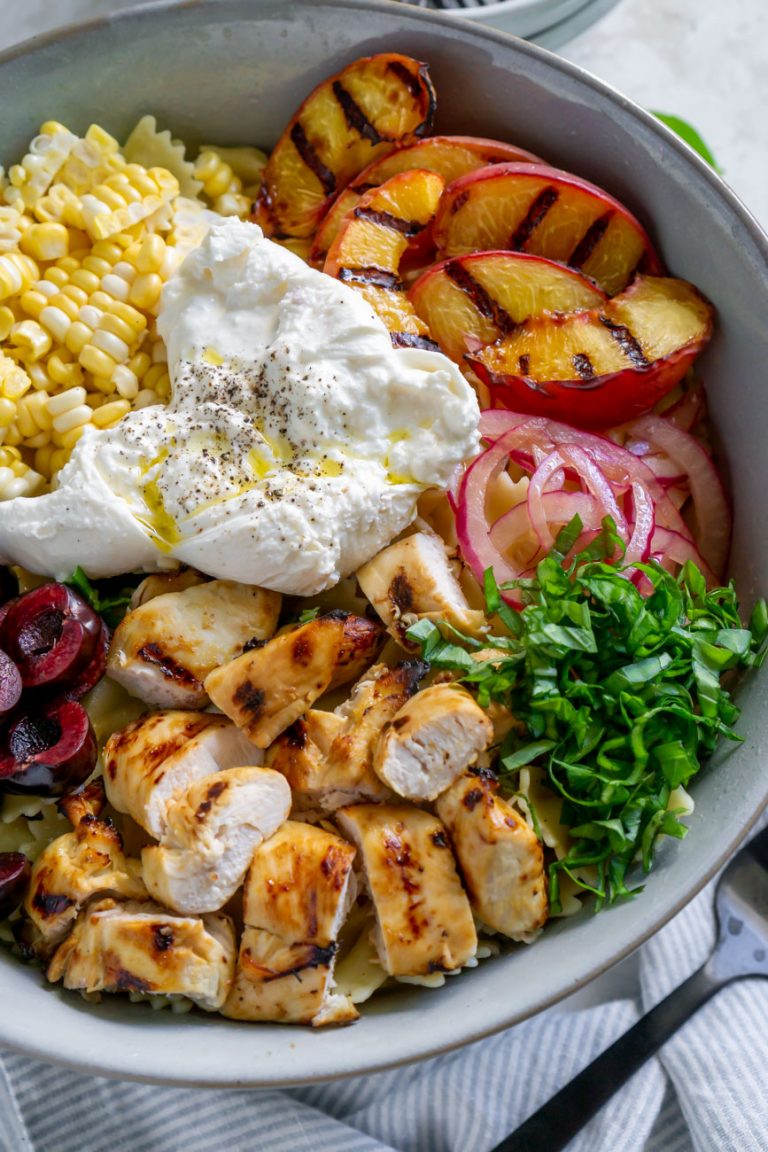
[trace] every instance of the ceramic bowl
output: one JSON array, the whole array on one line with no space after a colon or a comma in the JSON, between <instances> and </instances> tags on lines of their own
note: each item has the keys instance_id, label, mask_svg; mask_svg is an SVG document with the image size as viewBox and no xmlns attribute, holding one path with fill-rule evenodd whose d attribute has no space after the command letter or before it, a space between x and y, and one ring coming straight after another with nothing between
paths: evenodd
<instances>
[{"instance_id":1,"label":"ceramic bowl","mask_svg":"<svg viewBox=\"0 0 768 1152\"><path fill-rule=\"evenodd\" d=\"M28 44L0 57L0 157L16 159L42 122L55 117L81 132L95 119L119 138L148 110L186 142L273 144L295 107L314 85L359 55L386 50L399 50L429 62L439 97L438 130L500 137L535 151L607 188L647 221L670 270L693 281L718 307L717 332L700 366L731 470L736 514L731 568L746 604L768 587L768 450L768 409L764 380L768 346L768 240L717 175L649 115L577 68L535 47L497 32L384 0L296 0L218 0L210 3L163 3ZM768 797L764 752L768 744L768 667L748 680L741 691L743 741L704 770L694 789L696 805L686 841L664 843L641 898L601 913L552 923L533 948L521 947L448 981L440 991L408 989L373 999L353 1028L313 1032L302 1028L243 1025L200 1013L178 1016L107 996L98 1007L44 984L42 974L0 952L0 1045L101 1074L200 1085L276 1085L349 1075L426 1057L500 1030L556 1002L628 954L692 898L745 834Z\"/></svg>"}]
</instances>

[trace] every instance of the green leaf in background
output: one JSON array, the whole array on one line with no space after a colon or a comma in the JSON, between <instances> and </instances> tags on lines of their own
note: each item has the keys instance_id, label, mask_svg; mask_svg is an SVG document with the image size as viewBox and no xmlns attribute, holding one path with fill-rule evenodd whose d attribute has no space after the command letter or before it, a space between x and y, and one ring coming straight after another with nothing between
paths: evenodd
<instances>
[{"instance_id":1,"label":"green leaf in background","mask_svg":"<svg viewBox=\"0 0 768 1152\"><path fill-rule=\"evenodd\" d=\"M653 110L653 115L673 131L700 155L708 163L719 173L723 171L719 166L713 154L695 127L681 117Z\"/></svg>"}]
</instances>

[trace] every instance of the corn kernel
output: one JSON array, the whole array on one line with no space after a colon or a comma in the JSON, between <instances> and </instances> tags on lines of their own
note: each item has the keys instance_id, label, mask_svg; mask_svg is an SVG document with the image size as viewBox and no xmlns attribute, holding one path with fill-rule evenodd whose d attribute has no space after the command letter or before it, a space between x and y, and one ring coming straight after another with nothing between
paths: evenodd
<instances>
[{"instance_id":1,"label":"corn kernel","mask_svg":"<svg viewBox=\"0 0 768 1152\"><path fill-rule=\"evenodd\" d=\"M67 229L63 224L51 222L31 224L24 232L19 243L21 251L39 261L46 261L57 260L68 255L70 239Z\"/></svg>"},{"instance_id":2,"label":"corn kernel","mask_svg":"<svg viewBox=\"0 0 768 1152\"><path fill-rule=\"evenodd\" d=\"M99 376L90 375L90 380L94 389L104 396L112 395L115 391L116 387L113 377Z\"/></svg>"},{"instance_id":3,"label":"corn kernel","mask_svg":"<svg viewBox=\"0 0 768 1152\"><path fill-rule=\"evenodd\" d=\"M88 420L63 432L59 432L57 436L61 447L70 451L75 445L80 438L88 424ZM85 410L90 413L90 409Z\"/></svg>"},{"instance_id":4,"label":"corn kernel","mask_svg":"<svg viewBox=\"0 0 768 1152\"><path fill-rule=\"evenodd\" d=\"M54 390L54 386L42 362L28 362L25 367L34 389L41 392L46 393Z\"/></svg>"},{"instance_id":5,"label":"corn kernel","mask_svg":"<svg viewBox=\"0 0 768 1152\"><path fill-rule=\"evenodd\" d=\"M137 335L142 334L147 327L147 319L135 308L128 304L115 300L109 310L112 315L116 316L130 326Z\"/></svg>"},{"instance_id":6,"label":"corn kernel","mask_svg":"<svg viewBox=\"0 0 768 1152\"><path fill-rule=\"evenodd\" d=\"M102 294L96 293L90 298L90 302L79 309L78 314L79 320L93 330L98 327L103 318L104 314L101 308L94 303L95 299Z\"/></svg>"},{"instance_id":7,"label":"corn kernel","mask_svg":"<svg viewBox=\"0 0 768 1152\"><path fill-rule=\"evenodd\" d=\"M14 325L11 332L10 341L32 361L37 361L50 351L52 344L51 336L41 325L34 320L24 320Z\"/></svg>"},{"instance_id":8,"label":"corn kernel","mask_svg":"<svg viewBox=\"0 0 768 1152\"><path fill-rule=\"evenodd\" d=\"M23 438L16 423L7 429L4 441L4 448L21 444Z\"/></svg>"},{"instance_id":9,"label":"corn kernel","mask_svg":"<svg viewBox=\"0 0 768 1152\"><path fill-rule=\"evenodd\" d=\"M99 284L102 277L110 272L112 268L112 264L92 253L92 254L84 259L82 263L82 267L93 274L98 278Z\"/></svg>"},{"instance_id":10,"label":"corn kernel","mask_svg":"<svg viewBox=\"0 0 768 1152\"><path fill-rule=\"evenodd\" d=\"M90 408L86 404L82 404L60 414L54 417L53 422L53 427L55 431L62 439L65 434L90 422L92 413ZM67 447L66 443L61 446Z\"/></svg>"},{"instance_id":11,"label":"corn kernel","mask_svg":"<svg viewBox=\"0 0 768 1152\"><path fill-rule=\"evenodd\" d=\"M151 357L145 351L141 351L134 356L128 363L127 367L133 372L138 380L142 380L152 363Z\"/></svg>"},{"instance_id":12,"label":"corn kernel","mask_svg":"<svg viewBox=\"0 0 768 1152\"><path fill-rule=\"evenodd\" d=\"M129 345L133 345L136 341L136 333L134 329L123 320L111 312L103 314L102 318L99 323L99 327L104 331L112 334Z\"/></svg>"},{"instance_id":13,"label":"corn kernel","mask_svg":"<svg viewBox=\"0 0 768 1152\"><path fill-rule=\"evenodd\" d=\"M141 243L136 260L136 268L141 273L149 273L158 272L162 266L166 247L164 240L158 234L147 234Z\"/></svg>"},{"instance_id":14,"label":"corn kernel","mask_svg":"<svg viewBox=\"0 0 768 1152\"><path fill-rule=\"evenodd\" d=\"M102 376L111 377L117 364L113 358L90 343L88 343L82 349L79 356L79 362L85 370L91 372L95 376Z\"/></svg>"},{"instance_id":15,"label":"corn kernel","mask_svg":"<svg viewBox=\"0 0 768 1152\"><path fill-rule=\"evenodd\" d=\"M73 387L67 391L48 398L47 405L47 411L53 419L76 408L84 407L87 396L85 388L81 387Z\"/></svg>"},{"instance_id":16,"label":"corn kernel","mask_svg":"<svg viewBox=\"0 0 768 1152\"><path fill-rule=\"evenodd\" d=\"M130 286L128 282L120 276L112 272L104 277L102 281L102 289L111 296L120 301L127 301L129 296Z\"/></svg>"},{"instance_id":17,"label":"corn kernel","mask_svg":"<svg viewBox=\"0 0 768 1152\"><path fill-rule=\"evenodd\" d=\"M133 400L137 395L139 391L139 382L135 374L127 365L122 364L117 366L113 375L112 380L119 395L127 400Z\"/></svg>"},{"instance_id":18,"label":"corn kernel","mask_svg":"<svg viewBox=\"0 0 768 1152\"><path fill-rule=\"evenodd\" d=\"M59 308L47 304L40 312L38 318L40 322L52 335L59 342L63 342L70 327L72 322L69 316Z\"/></svg>"},{"instance_id":19,"label":"corn kernel","mask_svg":"<svg viewBox=\"0 0 768 1152\"><path fill-rule=\"evenodd\" d=\"M159 403L159 398L157 394L154 390L147 388L143 388L137 395L133 402L134 409L139 409Z\"/></svg>"},{"instance_id":20,"label":"corn kernel","mask_svg":"<svg viewBox=\"0 0 768 1152\"><path fill-rule=\"evenodd\" d=\"M111 357L117 363L123 362L129 358L130 354L130 348L127 344L112 333L101 329L95 331L92 341L92 346L104 352Z\"/></svg>"},{"instance_id":21,"label":"corn kernel","mask_svg":"<svg viewBox=\"0 0 768 1152\"><path fill-rule=\"evenodd\" d=\"M30 290L22 294L19 301L24 312L34 318L38 319L42 311L46 306L48 301L48 297L40 291ZM7 338L8 332L3 338Z\"/></svg>"},{"instance_id":22,"label":"corn kernel","mask_svg":"<svg viewBox=\"0 0 768 1152\"><path fill-rule=\"evenodd\" d=\"M69 273L58 265L47 269L44 275L44 279L60 288L64 287L69 281Z\"/></svg>"},{"instance_id":23,"label":"corn kernel","mask_svg":"<svg viewBox=\"0 0 768 1152\"><path fill-rule=\"evenodd\" d=\"M10 399L3 397L0 400L0 428L8 428L15 420L17 413L17 405Z\"/></svg>"},{"instance_id":24,"label":"corn kernel","mask_svg":"<svg viewBox=\"0 0 768 1152\"><path fill-rule=\"evenodd\" d=\"M82 288L70 282L70 283L63 287L61 291L61 295L70 300L79 308L87 303L89 296Z\"/></svg>"},{"instance_id":25,"label":"corn kernel","mask_svg":"<svg viewBox=\"0 0 768 1152\"><path fill-rule=\"evenodd\" d=\"M6 306L0 306L0 342L5 341L10 333L12 327L16 319L12 310Z\"/></svg>"},{"instance_id":26,"label":"corn kernel","mask_svg":"<svg viewBox=\"0 0 768 1152\"><path fill-rule=\"evenodd\" d=\"M92 421L95 426L99 428L104 428L109 427L116 423L131 410L131 403L127 400L123 399L113 401L102 406L93 414Z\"/></svg>"},{"instance_id":27,"label":"corn kernel","mask_svg":"<svg viewBox=\"0 0 768 1152\"><path fill-rule=\"evenodd\" d=\"M138 275L131 287L129 297L130 303L145 310L152 310L159 300L162 287L162 280L156 272L149 272Z\"/></svg>"},{"instance_id":28,"label":"corn kernel","mask_svg":"<svg viewBox=\"0 0 768 1152\"><path fill-rule=\"evenodd\" d=\"M80 288L88 295L94 292L98 289L100 282L99 277L93 272L83 265L71 276L71 284ZM87 256L86 260L91 258Z\"/></svg>"},{"instance_id":29,"label":"corn kernel","mask_svg":"<svg viewBox=\"0 0 768 1152\"><path fill-rule=\"evenodd\" d=\"M64 360L63 353L56 352L52 353L47 362L47 370L53 382L65 388L70 389L81 384L83 380L83 370L79 363Z\"/></svg>"},{"instance_id":30,"label":"corn kernel","mask_svg":"<svg viewBox=\"0 0 768 1152\"><path fill-rule=\"evenodd\" d=\"M32 385L31 379L26 371L0 354L0 391L4 397L13 401L17 401L29 391Z\"/></svg>"},{"instance_id":31,"label":"corn kernel","mask_svg":"<svg viewBox=\"0 0 768 1152\"><path fill-rule=\"evenodd\" d=\"M57 261L57 267L71 276L76 271L77 271L80 265L79 262L73 255L67 255Z\"/></svg>"},{"instance_id":32,"label":"corn kernel","mask_svg":"<svg viewBox=\"0 0 768 1152\"><path fill-rule=\"evenodd\" d=\"M51 436L50 432L46 430L43 430L36 433L35 435L25 438L25 448L37 449L45 446L50 443Z\"/></svg>"},{"instance_id":33,"label":"corn kernel","mask_svg":"<svg viewBox=\"0 0 768 1152\"><path fill-rule=\"evenodd\" d=\"M33 259L20 253L11 252L0 255L0 300L26 292L39 277L39 268Z\"/></svg>"}]
</instances>

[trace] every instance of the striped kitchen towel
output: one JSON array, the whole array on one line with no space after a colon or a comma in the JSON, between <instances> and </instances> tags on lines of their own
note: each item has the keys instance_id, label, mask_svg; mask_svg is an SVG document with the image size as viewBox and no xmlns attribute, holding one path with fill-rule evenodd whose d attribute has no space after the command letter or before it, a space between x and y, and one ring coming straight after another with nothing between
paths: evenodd
<instances>
[{"instance_id":1,"label":"striped kitchen towel","mask_svg":"<svg viewBox=\"0 0 768 1152\"><path fill-rule=\"evenodd\" d=\"M711 888L642 948L635 999L614 1000L578 1011L556 1008L499 1035L419 1065L330 1084L283 1091L187 1090L108 1081L51 1067L17 1054L4 1053L0 1078L0 1152L240 1152L487 1152L574 1074L703 961L714 938ZM651 1061L569 1147L570 1152L766 1152L768 1142L768 981L748 980L721 992L665 1048L659 1060Z\"/></svg>"}]
</instances>

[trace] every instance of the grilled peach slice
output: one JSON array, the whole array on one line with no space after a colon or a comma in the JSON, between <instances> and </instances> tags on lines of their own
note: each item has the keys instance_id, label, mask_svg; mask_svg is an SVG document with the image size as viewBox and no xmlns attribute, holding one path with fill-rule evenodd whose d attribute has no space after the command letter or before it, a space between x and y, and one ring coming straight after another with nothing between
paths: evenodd
<instances>
[{"instance_id":1,"label":"grilled peach slice","mask_svg":"<svg viewBox=\"0 0 768 1152\"><path fill-rule=\"evenodd\" d=\"M336 199L321 222L312 247L311 261L314 266L322 268L326 255L345 217L356 205L363 194L394 176L411 169L418 169L436 172L448 184L470 171L495 163L518 161L538 161L534 155L513 145L481 137L435 136L402 146L374 161L354 178L351 183Z\"/></svg>"},{"instance_id":2,"label":"grilled peach slice","mask_svg":"<svg viewBox=\"0 0 768 1152\"><path fill-rule=\"evenodd\" d=\"M404 55L389 53L361 58L315 88L295 114L268 159L254 217L267 233L303 237L312 235L332 198L362 169L396 145L429 133L435 109L435 96L426 65Z\"/></svg>"},{"instance_id":3,"label":"grilled peach slice","mask_svg":"<svg viewBox=\"0 0 768 1152\"><path fill-rule=\"evenodd\" d=\"M490 166L470 173L453 182L445 192L434 226L434 238L440 255L446 257L481 251L504 249L522 251L563 262L594 280L611 296L627 286L638 271L657 276L663 271L648 237L638 220L620 203L598 187L574 175L545 165L512 163Z\"/></svg>"},{"instance_id":4,"label":"grilled peach slice","mask_svg":"<svg viewBox=\"0 0 768 1152\"><path fill-rule=\"evenodd\" d=\"M346 219L329 252L324 267L324 272L349 284L362 293L388 328L394 345L434 346L430 340L427 326L417 316L407 296L399 273L401 261L410 240L431 224L445 184L439 175L428 171L412 170L399 174L365 194Z\"/></svg>"},{"instance_id":5,"label":"grilled peach slice","mask_svg":"<svg viewBox=\"0 0 768 1152\"><path fill-rule=\"evenodd\" d=\"M682 379L711 336L714 309L691 284L678 279L638 276L630 288L601 307L568 315L548 314L530 319L515 331L475 355L467 355L468 362L491 392L495 405L586 427L606 427L622 423L647 411Z\"/></svg>"},{"instance_id":6,"label":"grilled peach slice","mask_svg":"<svg viewBox=\"0 0 768 1152\"><path fill-rule=\"evenodd\" d=\"M598 307L606 300L605 293L580 274L546 258L521 253L499 252L484 252L447 260L427 270L411 287L409 297L418 315L427 325L433 338L444 353L463 366L466 352L492 343L524 321L545 311L569 312Z\"/></svg>"}]
</instances>

